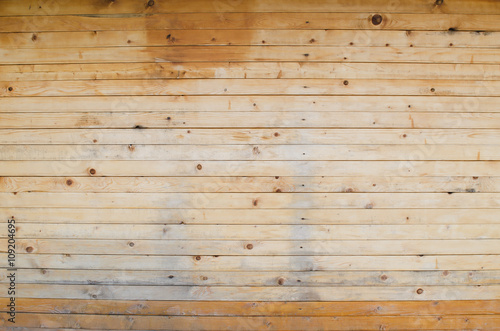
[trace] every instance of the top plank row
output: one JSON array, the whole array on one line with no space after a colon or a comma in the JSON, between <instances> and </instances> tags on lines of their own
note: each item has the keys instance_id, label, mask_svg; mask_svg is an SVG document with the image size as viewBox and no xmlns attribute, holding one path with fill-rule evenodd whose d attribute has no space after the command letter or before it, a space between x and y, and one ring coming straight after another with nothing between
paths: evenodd
<instances>
[{"instance_id":1,"label":"top plank row","mask_svg":"<svg viewBox=\"0 0 500 331\"><path fill-rule=\"evenodd\" d=\"M120 14L183 13L197 12L201 13L248 12L361 12L372 11L402 13L458 13L481 14L500 14L500 2L492 0L422 0L404 1L382 0L359 1L337 0L325 0L321 1L309 0L194 0L187 1L183 0L95 0L83 1L57 0L44 1L34 0L20 1L16 0L3 0L0 14L4 16L23 15L55 15L78 14L97 14L101 15Z\"/></svg>"}]
</instances>

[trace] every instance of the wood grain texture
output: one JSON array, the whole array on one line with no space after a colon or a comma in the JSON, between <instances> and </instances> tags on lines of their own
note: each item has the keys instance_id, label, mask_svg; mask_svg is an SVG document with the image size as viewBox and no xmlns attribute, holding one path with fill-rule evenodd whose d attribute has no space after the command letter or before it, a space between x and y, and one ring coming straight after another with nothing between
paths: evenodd
<instances>
[{"instance_id":1,"label":"wood grain texture","mask_svg":"<svg viewBox=\"0 0 500 331\"><path fill-rule=\"evenodd\" d=\"M236 12L174 13L170 10L166 13L154 13L130 15L66 15L58 13L47 13L43 15L28 15L24 12L19 16L3 16L0 22L0 32L29 32L34 33L46 31L83 31L89 33L96 31L123 31L169 29L196 29L201 31L207 29L264 29L268 30L281 29L299 30L320 29L372 30L435 31L447 31L451 34L457 31L471 31L478 34L493 31L500 31L499 14L449 14L433 13L433 15L389 12L381 13L378 8L372 12L285 12ZM382 18L382 23L375 26L372 22L372 17L379 12Z\"/></svg>"},{"instance_id":2,"label":"wood grain texture","mask_svg":"<svg viewBox=\"0 0 500 331\"><path fill-rule=\"evenodd\" d=\"M15 270L0 273L0 330L499 330L500 266L500 107L500 2L491 0L346 1L342 0L111 0L67 1L4 0L0 7L0 225L16 224ZM12 253L7 232L0 231L0 267L6 269ZM16 272L16 324L8 320L12 281L9 272Z\"/></svg>"}]
</instances>

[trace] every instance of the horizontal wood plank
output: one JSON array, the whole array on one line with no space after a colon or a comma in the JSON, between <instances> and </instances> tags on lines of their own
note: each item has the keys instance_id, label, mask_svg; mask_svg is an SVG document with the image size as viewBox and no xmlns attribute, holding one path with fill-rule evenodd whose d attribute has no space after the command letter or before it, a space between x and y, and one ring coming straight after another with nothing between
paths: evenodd
<instances>
[{"instance_id":1,"label":"horizontal wood plank","mask_svg":"<svg viewBox=\"0 0 500 331\"><path fill-rule=\"evenodd\" d=\"M19 312L75 314L91 314L104 315L108 314L131 315L203 316L386 316L445 315L481 315L498 314L500 310L498 300L464 301L400 301L392 302L384 301L362 302L229 302L217 301L208 303L203 301L121 301L99 300L43 299L34 299L24 298L17 308ZM7 302L4 298L0 298L0 310L4 310Z\"/></svg>"},{"instance_id":2,"label":"horizontal wood plank","mask_svg":"<svg viewBox=\"0 0 500 331\"><path fill-rule=\"evenodd\" d=\"M494 1L455 0L455 1L437 4L430 0L416 0L409 3L401 3L395 4L389 0L375 0L368 2L347 2L340 0L328 0L320 2L315 1L283 0L268 1L264 0L253 0L242 2L236 2L229 0L214 1L194 0L188 3L181 0L173 0L166 3L159 1L151 3L140 1L126 0L116 4L95 0L82 3L70 3L64 0L57 0L42 6L33 0L20 3L14 0L4 0L3 16L24 15L52 15L75 14L90 14L99 15L122 14L177 13L186 13L197 12L201 13L250 12L362 12L368 11L404 13L457 13L480 14L500 14L500 5Z\"/></svg>"},{"instance_id":3,"label":"horizontal wood plank","mask_svg":"<svg viewBox=\"0 0 500 331\"><path fill-rule=\"evenodd\" d=\"M367 287L363 286L349 287L270 287L246 287L174 286L170 287L158 286L146 286L72 285L26 284L18 284L20 301L24 298L49 298L53 299L64 298L68 299L141 300L146 297L150 300L167 300L190 301L194 300L239 301L277 301L270 298L278 298L282 301L370 301L379 300L383 301L432 300L456 300L457 296L466 294L471 300L496 300L500 290L500 286L465 286L385 287ZM6 284L0 284L1 296L5 297ZM416 293L419 287L424 291L420 294Z\"/></svg>"},{"instance_id":4,"label":"horizontal wood plank","mask_svg":"<svg viewBox=\"0 0 500 331\"><path fill-rule=\"evenodd\" d=\"M388 330L397 330L403 327L408 330L451 330L461 329L465 330L480 329L486 328L492 330L499 330L496 326L500 321L499 317L487 315L423 317L403 316L395 317L391 316L383 317L376 316L360 317L302 317L298 316L290 317L256 317L180 316L132 316L74 315L73 314L55 315L23 313L18 316L19 322L32 328L43 327L35 330L43 330L47 328L62 328L69 331L78 330L67 328L77 325L79 330L86 328L95 330L97 325L101 328L111 329L115 328L131 330L157 330L163 328L181 330L253 330L261 328L272 330L315 330L319 327L323 330L352 330L353 328L367 330L379 330L381 325ZM7 323L6 318L2 316L0 323Z\"/></svg>"},{"instance_id":5,"label":"horizontal wood plank","mask_svg":"<svg viewBox=\"0 0 500 331\"><path fill-rule=\"evenodd\" d=\"M117 113L113 112L99 113L95 112L89 113L0 113L0 129L27 128L45 128L49 129L64 128L98 128L129 129L137 127L162 129L169 128L311 128L401 128L451 129L468 128L493 129L500 127L500 113L464 113L392 112L229 112L131 112Z\"/></svg>"},{"instance_id":6,"label":"horizontal wood plank","mask_svg":"<svg viewBox=\"0 0 500 331\"><path fill-rule=\"evenodd\" d=\"M412 192L416 193L449 192L478 192L489 193L500 192L500 177L477 176L469 177L448 176L444 177L427 177L423 180L417 177L375 176L361 178L357 177L290 177L277 176L273 177L76 177L0 177L0 192L55 192L118 193L122 192L135 193L161 193L178 192L185 193L206 192L233 193L256 192L301 192L305 193L338 192Z\"/></svg>"},{"instance_id":7,"label":"horizontal wood plank","mask_svg":"<svg viewBox=\"0 0 500 331\"><path fill-rule=\"evenodd\" d=\"M31 236L33 239L17 239L18 254L72 254L133 255L194 255L198 254L215 255L305 256L316 255L412 255L475 254L480 255L497 253L500 240L483 238L495 236L495 229L491 229L491 234L480 236L482 240L460 240L450 239L445 241L439 240L347 240L349 236L337 241L325 241L332 238L323 238L318 227L303 227L298 230L309 231L309 235L301 237L293 234L287 237L272 234L272 232L257 228L253 230L254 234L246 236L250 239L261 236L264 240L253 241L237 240L243 237L240 231L236 230L233 238L224 235L231 240L213 240L214 235L208 227L206 238L199 239L196 230L192 237L182 233L178 237L148 240L140 239L152 230L135 227L138 232L137 236L129 236L126 224L115 227L104 225L104 235L90 236L85 226L75 225L83 228L80 236L70 236L66 233L60 235L64 230L76 228L58 225L62 228L57 234L49 224L43 224L45 230L37 236L33 235L35 225L21 225L20 237ZM477 227L465 226L456 226L448 231L452 236L472 238L477 231ZM415 230L415 234L409 238L421 236L420 227L410 226L398 227L394 225L394 232L403 233L406 227L409 231ZM352 229L353 233L360 230L354 227L343 226L329 228L334 231L345 229ZM46 237L83 238L89 237L93 239L42 239ZM471 229L471 233L467 235L460 233L460 229ZM7 239L0 239L1 247L7 247ZM126 237L130 239L111 239L97 240L103 237L121 238ZM288 233L295 231L288 225L283 232ZM117 228L115 235L109 235L109 229ZM441 229L438 227L427 226L427 230ZM308 241L314 238L320 239L323 241ZM433 236L449 237L438 233ZM366 239L372 239L374 235L368 235ZM188 237L190 241L183 241L184 237ZM371 231L375 234L378 229ZM7 252L6 248L0 251Z\"/></svg>"},{"instance_id":8,"label":"horizontal wood plank","mask_svg":"<svg viewBox=\"0 0 500 331\"><path fill-rule=\"evenodd\" d=\"M397 30L409 31L416 30L436 30L447 31L451 34L457 31L471 31L479 33L490 31L500 31L500 16L492 13L482 14L448 14L434 13L430 15L426 14L400 13L392 12L380 13L380 7L371 12L300 12L262 12L258 13L248 12L172 13L169 9L168 13L149 13L145 15L61 15L57 13L43 15L15 16L3 16L0 22L0 32L29 32L36 33L46 31L85 31L89 33L96 31L119 31L167 29L285 29L297 30L320 29L348 29ZM375 12L382 16L382 24L374 25L372 20Z\"/></svg>"},{"instance_id":9,"label":"horizontal wood plank","mask_svg":"<svg viewBox=\"0 0 500 331\"><path fill-rule=\"evenodd\" d=\"M500 60L498 49L492 48L425 48L405 47L354 47L309 46L195 46L133 47L129 48L119 47L69 48L33 49L13 49L5 48L0 50L0 64L38 64L61 63L105 63L128 62L208 62L248 61L319 62L343 62L347 63L364 62L407 63L416 63L497 64Z\"/></svg>"},{"instance_id":10,"label":"horizontal wood plank","mask_svg":"<svg viewBox=\"0 0 500 331\"><path fill-rule=\"evenodd\" d=\"M318 30L167 30L108 31L62 32L22 33L6 33L0 34L0 42L4 48L40 48L103 47L144 46L195 45L244 45L278 45L289 46L304 45L331 46L406 47L475 47L496 48L496 42L500 36L499 32L486 33L476 32L414 31L410 33L406 31L334 30L324 29Z\"/></svg>"},{"instance_id":11,"label":"horizontal wood plank","mask_svg":"<svg viewBox=\"0 0 500 331\"><path fill-rule=\"evenodd\" d=\"M306 176L401 176L405 177L422 176L497 176L500 161L421 161L417 160L397 161L370 161L370 169L366 169L366 161L132 161L123 160L105 161L63 161L58 162L50 161L5 161L0 164L0 172L5 176L47 176L51 177L56 176L114 176L119 177L142 176L182 176ZM468 198L475 198L470 194Z\"/></svg>"},{"instance_id":12,"label":"horizontal wood plank","mask_svg":"<svg viewBox=\"0 0 500 331\"><path fill-rule=\"evenodd\" d=\"M330 96L295 96L291 95L283 96L224 96L220 95L200 96L103 96L97 95L78 97L30 97L0 98L0 112L102 112L159 111L207 111L248 111L256 112L267 111L284 111L291 112L314 111L378 111L463 112L477 113L482 112L494 113L499 111L497 97L423 96ZM33 107L33 101L37 107Z\"/></svg>"},{"instance_id":13,"label":"horizontal wood plank","mask_svg":"<svg viewBox=\"0 0 500 331\"><path fill-rule=\"evenodd\" d=\"M0 207L3 222L7 222L10 216L20 222L42 223L46 224L59 223L69 224L76 223L163 224L245 224L249 225L296 224L410 224L498 224L498 210L473 208L469 209L431 209L427 208L413 209L400 208L386 209L358 209L355 213L350 209L307 209L303 208L291 209L170 209L134 209L114 208L110 209L88 208L83 209L73 208L41 208L32 207L26 208Z\"/></svg>"}]
</instances>

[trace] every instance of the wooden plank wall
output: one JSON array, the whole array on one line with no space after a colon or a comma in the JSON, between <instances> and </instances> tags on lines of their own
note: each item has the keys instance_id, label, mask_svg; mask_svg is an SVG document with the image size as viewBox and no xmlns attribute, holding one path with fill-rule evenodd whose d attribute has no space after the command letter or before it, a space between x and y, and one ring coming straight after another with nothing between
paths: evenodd
<instances>
[{"instance_id":1,"label":"wooden plank wall","mask_svg":"<svg viewBox=\"0 0 500 331\"><path fill-rule=\"evenodd\" d=\"M0 326L11 329L258 330L415 330L500 329L500 2L495 0L374 0L368 1L314 0L1 0L0 5L0 179L1 248L0 311L8 312L7 221L16 220L17 312L15 326L1 313Z\"/></svg>"}]
</instances>

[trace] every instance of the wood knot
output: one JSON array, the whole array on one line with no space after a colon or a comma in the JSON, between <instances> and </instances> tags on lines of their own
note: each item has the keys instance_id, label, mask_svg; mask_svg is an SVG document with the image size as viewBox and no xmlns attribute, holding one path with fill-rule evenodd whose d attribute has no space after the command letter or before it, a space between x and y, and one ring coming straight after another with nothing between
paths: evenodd
<instances>
[{"instance_id":1,"label":"wood knot","mask_svg":"<svg viewBox=\"0 0 500 331\"><path fill-rule=\"evenodd\" d=\"M274 192L276 193L280 193L283 191L279 188L277 188L277 190L276 188Z\"/></svg>"},{"instance_id":2,"label":"wood knot","mask_svg":"<svg viewBox=\"0 0 500 331\"><path fill-rule=\"evenodd\" d=\"M381 15L380 14L376 14L372 16L371 21L373 25L379 25L381 24L383 19Z\"/></svg>"},{"instance_id":3,"label":"wood knot","mask_svg":"<svg viewBox=\"0 0 500 331\"><path fill-rule=\"evenodd\" d=\"M348 80L344 80L343 83L343 85L347 86L348 84L349 86L349 81Z\"/></svg>"},{"instance_id":4,"label":"wood knot","mask_svg":"<svg viewBox=\"0 0 500 331\"><path fill-rule=\"evenodd\" d=\"M256 155L260 154L261 153L258 147L259 146L255 146L254 148L253 146L253 154Z\"/></svg>"},{"instance_id":5,"label":"wood knot","mask_svg":"<svg viewBox=\"0 0 500 331\"><path fill-rule=\"evenodd\" d=\"M201 260L201 256L195 256L195 260L200 261Z\"/></svg>"},{"instance_id":6,"label":"wood knot","mask_svg":"<svg viewBox=\"0 0 500 331\"><path fill-rule=\"evenodd\" d=\"M155 6L153 5L155 4L154 0L149 0L147 4L149 7Z\"/></svg>"},{"instance_id":7,"label":"wood knot","mask_svg":"<svg viewBox=\"0 0 500 331\"><path fill-rule=\"evenodd\" d=\"M204 281L208 280L208 277L206 276L200 276L200 279Z\"/></svg>"},{"instance_id":8,"label":"wood knot","mask_svg":"<svg viewBox=\"0 0 500 331\"><path fill-rule=\"evenodd\" d=\"M386 281L388 278L388 276L384 274L385 275L383 275L379 278L383 281Z\"/></svg>"},{"instance_id":9,"label":"wood knot","mask_svg":"<svg viewBox=\"0 0 500 331\"><path fill-rule=\"evenodd\" d=\"M95 175L96 174L96 170L94 168L90 168L89 170L89 174L91 175Z\"/></svg>"},{"instance_id":10,"label":"wood knot","mask_svg":"<svg viewBox=\"0 0 500 331\"><path fill-rule=\"evenodd\" d=\"M439 6L443 4L444 0L436 0L435 3L436 6Z\"/></svg>"},{"instance_id":11,"label":"wood knot","mask_svg":"<svg viewBox=\"0 0 500 331\"><path fill-rule=\"evenodd\" d=\"M448 276L449 273L446 269L444 272L443 270L443 275L446 276Z\"/></svg>"},{"instance_id":12,"label":"wood knot","mask_svg":"<svg viewBox=\"0 0 500 331\"><path fill-rule=\"evenodd\" d=\"M279 278L277 282L279 286L280 285L283 285L285 283L285 279L283 278Z\"/></svg>"},{"instance_id":13,"label":"wood knot","mask_svg":"<svg viewBox=\"0 0 500 331\"><path fill-rule=\"evenodd\" d=\"M134 247L135 245L135 243L134 242L130 242L127 244L131 247Z\"/></svg>"},{"instance_id":14,"label":"wood knot","mask_svg":"<svg viewBox=\"0 0 500 331\"><path fill-rule=\"evenodd\" d=\"M8 87L8 91L12 92L13 91L13 87Z\"/></svg>"},{"instance_id":15,"label":"wood knot","mask_svg":"<svg viewBox=\"0 0 500 331\"><path fill-rule=\"evenodd\" d=\"M32 253L34 249L32 246L28 246L27 248L26 246L26 250L28 253Z\"/></svg>"},{"instance_id":16,"label":"wood knot","mask_svg":"<svg viewBox=\"0 0 500 331\"><path fill-rule=\"evenodd\" d=\"M252 202L253 206L257 206L258 204L258 199L254 199Z\"/></svg>"},{"instance_id":17,"label":"wood knot","mask_svg":"<svg viewBox=\"0 0 500 331\"><path fill-rule=\"evenodd\" d=\"M202 166L203 165L199 164L195 167L199 170L202 170Z\"/></svg>"},{"instance_id":18,"label":"wood knot","mask_svg":"<svg viewBox=\"0 0 500 331\"><path fill-rule=\"evenodd\" d=\"M345 192L350 193L352 193L354 190L351 188L347 188L345 191Z\"/></svg>"},{"instance_id":19,"label":"wood knot","mask_svg":"<svg viewBox=\"0 0 500 331\"><path fill-rule=\"evenodd\" d=\"M253 244L247 244L246 247L246 249L251 250L253 249Z\"/></svg>"},{"instance_id":20,"label":"wood knot","mask_svg":"<svg viewBox=\"0 0 500 331\"><path fill-rule=\"evenodd\" d=\"M407 134L403 134L402 137L405 138L407 137Z\"/></svg>"},{"instance_id":21,"label":"wood knot","mask_svg":"<svg viewBox=\"0 0 500 331\"><path fill-rule=\"evenodd\" d=\"M274 135L275 137L279 137L281 135L277 132L275 132Z\"/></svg>"},{"instance_id":22,"label":"wood knot","mask_svg":"<svg viewBox=\"0 0 500 331\"><path fill-rule=\"evenodd\" d=\"M173 275L169 275L168 277L169 279L173 279L175 277Z\"/></svg>"},{"instance_id":23,"label":"wood knot","mask_svg":"<svg viewBox=\"0 0 500 331\"><path fill-rule=\"evenodd\" d=\"M431 92L435 92L435 88L431 88L430 90Z\"/></svg>"},{"instance_id":24,"label":"wood knot","mask_svg":"<svg viewBox=\"0 0 500 331\"><path fill-rule=\"evenodd\" d=\"M33 34L31 39L34 43L37 39L37 35L35 34Z\"/></svg>"},{"instance_id":25,"label":"wood knot","mask_svg":"<svg viewBox=\"0 0 500 331\"><path fill-rule=\"evenodd\" d=\"M372 209L373 208L373 204L371 203L368 204L364 207L367 209Z\"/></svg>"},{"instance_id":26,"label":"wood knot","mask_svg":"<svg viewBox=\"0 0 500 331\"><path fill-rule=\"evenodd\" d=\"M418 288L416 292L416 293L420 295L421 294L425 291L421 288Z\"/></svg>"},{"instance_id":27,"label":"wood knot","mask_svg":"<svg viewBox=\"0 0 500 331\"><path fill-rule=\"evenodd\" d=\"M66 180L66 185L71 186L73 184L73 180L69 179Z\"/></svg>"}]
</instances>

